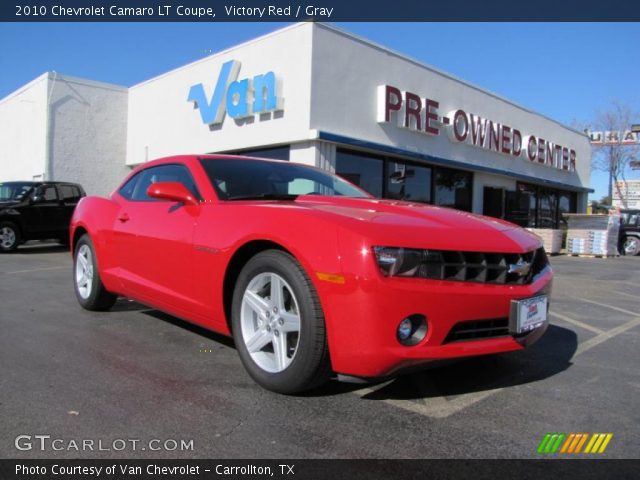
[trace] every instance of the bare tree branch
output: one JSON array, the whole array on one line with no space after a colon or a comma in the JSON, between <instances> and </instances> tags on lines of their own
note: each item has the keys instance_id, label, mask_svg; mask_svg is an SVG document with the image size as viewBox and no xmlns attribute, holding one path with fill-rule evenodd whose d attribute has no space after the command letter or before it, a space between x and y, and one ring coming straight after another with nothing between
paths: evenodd
<instances>
[{"instance_id":1,"label":"bare tree branch","mask_svg":"<svg viewBox=\"0 0 640 480\"><path fill-rule=\"evenodd\" d=\"M597 109L591 130L606 132L610 132L610 136L604 140L608 143L604 145L593 145L592 165L593 169L609 173L608 197L613 198L613 189L614 185L624 208L627 208L627 200L622 191L618 182L626 180L625 174L628 170L631 161L636 160L640 157L640 148L636 145L623 144L624 134L639 117L639 113L632 110L631 106L616 100L611 100L605 109Z\"/></svg>"}]
</instances>

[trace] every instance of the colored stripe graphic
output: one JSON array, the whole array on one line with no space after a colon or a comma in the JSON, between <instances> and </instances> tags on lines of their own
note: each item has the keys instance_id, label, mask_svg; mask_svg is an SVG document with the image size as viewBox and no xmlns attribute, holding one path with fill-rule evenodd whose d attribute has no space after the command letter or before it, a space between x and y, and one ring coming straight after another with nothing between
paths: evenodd
<instances>
[{"instance_id":1,"label":"colored stripe graphic","mask_svg":"<svg viewBox=\"0 0 640 480\"><path fill-rule=\"evenodd\" d=\"M594 433L587 446L584 453L591 453L591 454L604 452L613 436L613 433Z\"/></svg>"},{"instance_id":2,"label":"colored stripe graphic","mask_svg":"<svg viewBox=\"0 0 640 480\"><path fill-rule=\"evenodd\" d=\"M537 454L553 454L557 453L568 454L577 454L581 453L598 454L604 453L613 436L613 433L574 433L569 434L561 433L548 433L544 436L537 449ZM583 452L583 447L586 442L586 447Z\"/></svg>"},{"instance_id":3,"label":"colored stripe graphic","mask_svg":"<svg viewBox=\"0 0 640 480\"><path fill-rule=\"evenodd\" d=\"M553 454L557 451L566 435L567 434L561 433L547 433L539 445L537 452L541 454Z\"/></svg>"},{"instance_id":4,"label":"colored stripe graphic","mask_svg":"<svg viewBox=\"0 0 640 480\"><path fill-rule=\"evenodd\" d=\"M581 438L579 442L576 446L575 452L573 453L580 453L581 450L587 439L589 435L589 433L582 433L581 436Z\"/></svg>"}]
</instances>

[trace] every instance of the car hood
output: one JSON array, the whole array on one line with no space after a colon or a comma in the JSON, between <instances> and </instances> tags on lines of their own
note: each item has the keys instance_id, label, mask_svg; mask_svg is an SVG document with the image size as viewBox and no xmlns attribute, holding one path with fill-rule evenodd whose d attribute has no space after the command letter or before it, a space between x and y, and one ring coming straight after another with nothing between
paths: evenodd
<instances>
[{"instance_id":1,"label":"car hood","mask_svg":"<svg viewBox=\"0 0 640 480\"><path fill-rule=\"evenodd\" d=\"M363 233L372 240L380 244L422 248L466 250L471 251L493 251L514 252L527 251L538 247L541 243L539 238L518 226L499 219L477 215L449 208L401 201L367 198L301 196L294 202L299 206L335 217L342 226Z\"/></svg>"},{"instance_id":2,"label":"car hood","mask_svg":"<svg viewBox=\"0 0 640 480\"><path fill-rule=\"evenodd\" d=\"M22 202L14 200L10 200L8 201L0 201L0 209L14 206L19 204L20 203Z\"/></svg>"}]
</instances>

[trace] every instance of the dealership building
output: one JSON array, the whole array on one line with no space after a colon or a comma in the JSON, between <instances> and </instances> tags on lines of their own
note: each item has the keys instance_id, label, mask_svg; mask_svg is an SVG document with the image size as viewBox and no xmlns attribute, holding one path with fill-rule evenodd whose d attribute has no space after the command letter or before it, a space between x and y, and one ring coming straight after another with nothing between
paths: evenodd
<instances>
[{"instance_id":1,"label":"dealership building","mask_svg":"<svg viewBox=\"0 0 640 480\"><path fill-rule=\"evenodd\" d=\"M564 212L585 212L589 188L591 149L587 136L529 109L379 45L324 24L298 23L129 87L47 72L0 101L0 181L42 179L80 182L90 194L107 195L132 167L155 158L176 154L224 152L281 159L317 166L340 174L376 196L442 205L504 218L531 227L558 228Z\"/></svg>"}]
</instances>

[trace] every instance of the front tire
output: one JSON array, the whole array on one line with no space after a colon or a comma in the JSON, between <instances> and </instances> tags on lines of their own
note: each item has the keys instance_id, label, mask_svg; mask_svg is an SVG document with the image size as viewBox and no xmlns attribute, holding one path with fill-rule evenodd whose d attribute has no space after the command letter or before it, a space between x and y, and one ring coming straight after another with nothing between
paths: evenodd
<instances>
[{"instance_id":1,"label":"front tire","mask_svg":"<svg viewBox=\"0 0 640 480\"><path fill-rule=\"evenodd\" d=\"M0 252L9 252L13 251L17 248L19 244L21 239L20 232L18 228L14 223L10 222L0 222Z\"/></svg>"},{"instance_id":2,"label":"front tire","mask_svg":"<svg viewBox=\"0 0 640 480\"><path fill-rule=\"evenodd\" d=\"M632 256L640 254L640 238L631 236L626 236L623 241L622 246L622 253L625 255Z\"/></svg>"},{"instance_id":3,"label":"front tire","mask_svg":"<svg viewBox=\"0 0 640 480\"><path fill-rule=\"evenodd\" d=\"M243 364L250 375L258 384L267 389L278 393L293 394L314 388L327 380L330 373L330 366L323 312L315 289L302 267L290 254L277 250L267 250L251 258L241 271L234 291L232 307L232 330L236 346Z\"/></svg>"},{"instance_id":4,"label":"front tire","mask_svg":"<svg viewBox=\"0 0 640 480\"><path fill-rule=\"evenodd\" d=\"M81 306L86 309L92 311L99 311L106 310L113 306L117 298L117 296L107 291L101 281L94 248L91 238L87 234L83 234L76 244L74 255L74 287L77 299Z\"/></svg>"}]
</instances>

